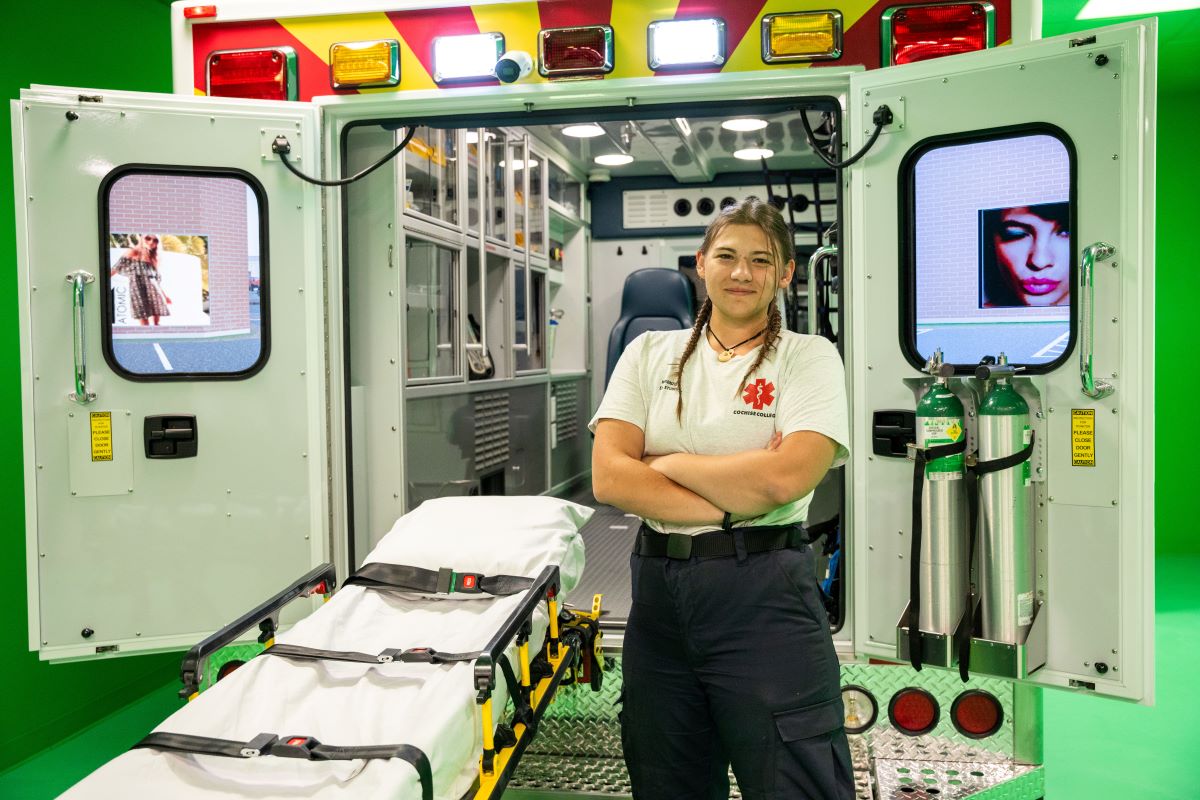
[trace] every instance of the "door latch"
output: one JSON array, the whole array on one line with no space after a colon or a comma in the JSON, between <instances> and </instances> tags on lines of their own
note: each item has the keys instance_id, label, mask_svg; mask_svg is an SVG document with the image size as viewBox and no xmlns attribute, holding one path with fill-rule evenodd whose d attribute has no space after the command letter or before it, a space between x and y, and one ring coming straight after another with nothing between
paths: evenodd
<instances>
[{"instance_id":1,"label":"door latch","mask_svg":"<svg viewBox=\"0 0 1200 800\"><path fill-rule=\"evenodd\" d=\"M145 417L144 425L145 454L147 458L158 459L195 457L197 453L198 437L196 419L194 415L163 415Z\"/></svg>"}]
</instances>

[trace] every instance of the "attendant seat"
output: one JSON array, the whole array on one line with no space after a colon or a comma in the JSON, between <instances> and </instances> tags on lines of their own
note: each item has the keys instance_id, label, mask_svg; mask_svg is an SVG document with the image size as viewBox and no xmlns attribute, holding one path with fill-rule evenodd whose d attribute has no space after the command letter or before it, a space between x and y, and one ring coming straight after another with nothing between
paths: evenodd
<instances>
[{"instance_id":1,"label":"attendant seat","mask_svg":"<svg viewBox=\"0 0 1200 800\"><path fill-rule=\"evenodd\" d=\"M609 337L605 382L606 388L618 360L625 347L639 335L647 331L688 329L694 324L694 291L691 282L679 271L663 268L644 268L631 273L626 279L622 294L620 315Z\"/></svg>"}]
</instances>

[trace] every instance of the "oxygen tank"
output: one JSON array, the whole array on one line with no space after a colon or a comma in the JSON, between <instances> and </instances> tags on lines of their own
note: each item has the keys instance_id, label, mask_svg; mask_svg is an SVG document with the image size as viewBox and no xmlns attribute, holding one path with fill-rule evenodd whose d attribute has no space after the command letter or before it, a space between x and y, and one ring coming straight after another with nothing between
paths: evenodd
<instances>
[{"instance_id":1,"label":"oxygen tank","mask_svg":"<svg viewBox=\"0 0 1200 800\"><path fill-rule=\"evenodd\" d=\"M986 640L1023 644L1033 619L1035 585L1030 460L1017 466L981 475L979 479L981 519L979 547L980 555L980 591L982 611L982 635ZM1032 440L1028 405L1011 384L1012 370L1002 352L995 368L981 367L976 376L994 381L979 407L978 445L979 460L984 463L1022 451Z\"/></svg>"},{"instance_id":2,"label":"oxygen tank","mask_svg":"<svg viewBox=\"0 0 1200 800\"><path fill-rule=\"evenodd\" d=\"M920 571L920 630L933 633L953 634L964 614L967 593L966 534L966 499L964 487L964 455L959 454L935 459L926 465L922 499L922 539ZM966 436L964 406L948 387L948 378L953 368L943 368L942 353L938 348L926 368L936 379L918 403L916 410L916 444L921 448L956 442Z\"/></svg>"}]
</instances>

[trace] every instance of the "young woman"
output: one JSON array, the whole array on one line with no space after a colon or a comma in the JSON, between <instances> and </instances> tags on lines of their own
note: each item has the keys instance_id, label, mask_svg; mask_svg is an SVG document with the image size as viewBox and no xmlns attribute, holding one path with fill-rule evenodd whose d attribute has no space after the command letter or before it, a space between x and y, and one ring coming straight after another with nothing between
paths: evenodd
<instances>
[{"instance_id":1,"label":"young woman","mask_svg":"<svg viewBox=\"0 0 1200 800\"><path fill-rule=\"evenodd\" d=\"M648 332L631 343L621 357L591 428L594 432L593 475L595 497L644 518L631 562L633 601L623 645L623 745L635 799L727 798L729 765L746 800L839 800L853 797L852 768L844 731L838 662L816 583L812 554L799 533L813 490L828 469L847 460L848 425L843 368L838 352L826 339L784 331L775 296L791 279L795 264L793 242L779 211L754 197L724 209L706 232L696 262L709 294L692 331Z\"/></svg>"},{"instance_id":2,"label":"young woman","mask_svg":"<svg viewBox=\"0 0 1200 800\"><path fill-rule=\"evenodd\" d=\"M984 245L984 307L1041 306L1062 306L1070 303L1070 278L1071 244L1068 202L1034 205L983 211Z\"/></svg>"},{"instance_id":3,"label":"young woman","mask_svg":"<svg viewBox=\"0 0 1200 800\"><path fill-rule=\"evenodd\" d=\"M142 325L159 325L160 318L171 314L167 306L172 302L161 288L161 274L157 268L159 238L153 234L144 234L139 242L130 247L110 270L111 275L123 274L128 277L131 314Z\"/></svg>"}]
</instances>

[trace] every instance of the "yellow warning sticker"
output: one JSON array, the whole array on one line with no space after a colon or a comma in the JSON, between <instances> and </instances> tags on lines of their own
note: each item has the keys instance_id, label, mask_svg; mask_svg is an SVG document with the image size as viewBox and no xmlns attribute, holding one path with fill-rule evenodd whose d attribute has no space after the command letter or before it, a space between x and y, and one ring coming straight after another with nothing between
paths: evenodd
<instances>
[{"instance_id":1,"label":"yellow warning sticker","mask_svg":"<svg viewBox=\"0 0 1200 800\"><path fill-rule=\"evenodd\" d=\"M957 441L962 431L962 429L956 420L946 429L946 433L950 437L952 441Z\"/></svg>"},{"instance_id":2,"label":"yellow warning sticker","mask_svg":"<svg viewBox=\"0 0 1200 800\"><path fill-rule=\"evenodd\" d=\"M1095 428L1095 409L1071 409L1071 466L1096 467Z\"/></svg>"},{"instance_id":3,"label":"yellow warning sticker","mask_svg":"<svg viewBox=\"0 0 1200 800\"><path fill-rule=\"evenodd\" d=\"M90 429L91 461L96 462L113 460L113 441L111 412L90 412Z\"/></svg>"}]
</instances>

